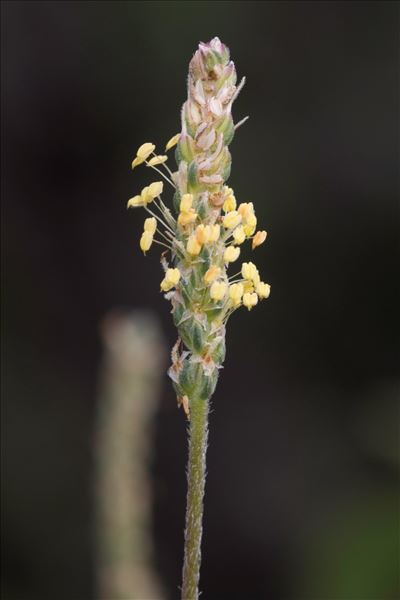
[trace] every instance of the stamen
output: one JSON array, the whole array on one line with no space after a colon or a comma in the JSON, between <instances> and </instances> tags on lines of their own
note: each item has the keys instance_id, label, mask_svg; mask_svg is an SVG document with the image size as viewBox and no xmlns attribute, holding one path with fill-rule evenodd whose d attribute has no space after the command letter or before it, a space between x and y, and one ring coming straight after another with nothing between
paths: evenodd
<instances>
[{"instance_id":1,"label":"stamen","mask_svg":"<svg viewBox=\"0 0 400 600\"><path fill-rule=\"evenodd\" d=\"M144 206L145 210L155 218L167 229L173 234L174 234L174 232L159 216L152 211L146 206Z\"/></svg>"},{"instance_id":2,"label":"stamen","mask_svg":"<svg viewBox=\"0 0 400 600\"><path fill-rule=\"evenodd\" d=\"M153 243L155 243L165 247L169 250L172 251L172 247L160 241L153 238Z\"/></svg>"},{"instance_id":3,"label":"stamen","mask_svg":"<svg viewBox=\"0 0 400 600\"><path fill-rule=\"evenodd\" d=\"M249 119L249 116L247 116L245 117L237 123L234 125L234 129L236 130L242 125Z\"/></svg>"},{"instance_id":4,"label":"stamen","mask_svg":"<svg viewBox=\"0 0 400 600\"><path fill-rule=\"evenodd\" d=\"M147 166L158 172L175 190L176 188L176 187L174 183L166 176L164 172L157 168L156 166L150 165L148 161L145 161Z\"/></svg>"}]
</instances>

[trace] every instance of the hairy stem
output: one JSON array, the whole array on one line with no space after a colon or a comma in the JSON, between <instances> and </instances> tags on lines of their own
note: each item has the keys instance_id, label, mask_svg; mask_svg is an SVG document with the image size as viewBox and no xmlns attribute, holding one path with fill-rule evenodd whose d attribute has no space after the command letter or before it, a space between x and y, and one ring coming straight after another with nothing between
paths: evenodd
<instances>
[{"instance_id":1,"label":"hairy stem","mask_svg":"<svg viewBox=\"0 0 400 600\"><path fill-rule=\"evenodd\" d=\"M206 454L208 434L208 423L209 401L194 399L190 405L190 419L188 471L187 473L188 481L184 554L182 592L181 600L197 600L201 555L202 522L203 514L203 502L206 472Z\"/></svg>"}]
</instances>

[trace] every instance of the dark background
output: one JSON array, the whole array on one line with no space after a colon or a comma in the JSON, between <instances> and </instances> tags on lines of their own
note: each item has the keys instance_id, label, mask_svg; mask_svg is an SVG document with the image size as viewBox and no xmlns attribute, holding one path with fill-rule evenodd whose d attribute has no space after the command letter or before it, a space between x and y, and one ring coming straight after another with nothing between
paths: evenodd
<instances>
[{"instance_id":1,"label":"dark background","mask_svg":"<svg viewBox=\"0 0 400 600\"><path fill-rule=\"evenodd\" d=\"M227 361L214 398L210 437L202 576L203 599L248 598L275 600L399 600L398 568L399 551L398 476L398 249L398 3L386 2L43 2L2 2L3 284L3 587L4 600L54 599L87 600L94 598L93 519L93 431L96 413L96 389L101 353L99 322L112 307L148 307L158 313L169 347L175 338L168 306L158 291L161 274L157 250L144 258L137 247L144 213L126 211L126 201L150 180L146 170L129 171L138 145L151 140L161 148L179 129L179 109L184 100L187 64L199 41L218 35L230 48L239 76L246 75L247 83L234 107L234 118L251 117L232 142L233 167L230 182L239 201L254 201L261 225L269 231L267 243L256 251L256 262L272 290L270 299L250 313L241 310L229 323ZM155 425L154 456L151 475L156 499L152 508L157 568L171 600L179 596L185 492L186 425L166 376Z\"/></svg>"}]
</instances>

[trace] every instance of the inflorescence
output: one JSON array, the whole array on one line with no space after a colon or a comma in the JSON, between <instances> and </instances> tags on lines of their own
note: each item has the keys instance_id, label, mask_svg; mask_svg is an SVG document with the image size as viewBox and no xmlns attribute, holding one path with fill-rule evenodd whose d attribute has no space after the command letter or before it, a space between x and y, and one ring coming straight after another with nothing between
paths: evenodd
<instances>
[{"instance_id":1,"label":"inflorescence","mask_svg":"<svg viewBox=\"0 0 400 600\"><path fill-rule=\"evenodd\" d=\"M231 113L232 105L244 84L244 78L237 87L234 63L229 60L229 50L216 37L207 44L201 43L190 63L187 99L182 108L182 130L167 142L165 152L176 146L175 155L178 169L173 173L167 165L168 155L156 153L154 143L144 143L138 150L132 164L132 169L143 164L157 172L163 180L153 182L128 201L128 207L142 207L151 215L144 221L144 230L140 240L140 247L145 254L155 243L164 249L161 260L164 272L160 287L165 296L172 304L172 313L180 336L172 354L173 363L169 372L178 394L178 401L189 415L189 399L193 395L210 397L215 387L219 369L225 356L225 326L232 313L242 306L250 310L261 300L269 297L271 287L262 281L254 262L243 262L233 275L228 275L228 269L239 260L242 245L249 240L253 250L265 241L268 232L257 229L257 219L252 202L237 203L233 189L225 185L231 169L231 157L228 147L236 130L246 119L234 125ZM165 182L172 187L174 212L165 205L161 198ZM181 339L187 348L180 352Z\"/></svg>"}]
</instances>

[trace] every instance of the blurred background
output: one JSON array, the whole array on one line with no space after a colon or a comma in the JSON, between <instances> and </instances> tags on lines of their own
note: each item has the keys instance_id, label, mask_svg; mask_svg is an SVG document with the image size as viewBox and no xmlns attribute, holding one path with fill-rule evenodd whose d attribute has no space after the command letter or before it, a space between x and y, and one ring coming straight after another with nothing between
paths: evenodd
<instances>
[{"instance_id":1,"label":"blurred background","mask_svg":"<svg viewBox=\"0 0 400 600\"><path fill-rule=\"evenodd\" d=\"M247 75L247 83L234 107L235 120L251 115L232 142L233 168L229 182L240 201L254 201L260 222L270 234L255 256L264 280L272 285L271 298L249 314L240 310L229 323L227 360L212 404L201 583L203 600L226 598L281 600L399 600L399 318L398 118L399 4L394 2L106 2L9 2L2 2L2 246L3 250L2 589L4 600L98 600L98 517L99 439L128 441L128 457L140 466L121 465L131 475L146 547L142 557L157 592L121 594L123 600L176 600L179 596L185 504L186 423L165 373L175 336L168 304L158 292L161 273L157 250L144 258L138 247L144 213L126 211L126 201L153 178L147 169L129 170L138 145L151 140L160 148L180 129L179 112L184 99L188 63L198 43L218 35L230 48L239 76ZM100 437L109 410L122 406L114 430ZM129 373L147 387L136 417L128 411L140 388ZM106 490L116 515L120 507L117 487ZM133 427L136 435L118 432L118 423ZM152 338L145 355L137 338Z\"/></svg>"}]
</instances>

